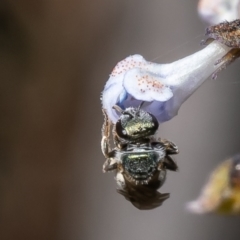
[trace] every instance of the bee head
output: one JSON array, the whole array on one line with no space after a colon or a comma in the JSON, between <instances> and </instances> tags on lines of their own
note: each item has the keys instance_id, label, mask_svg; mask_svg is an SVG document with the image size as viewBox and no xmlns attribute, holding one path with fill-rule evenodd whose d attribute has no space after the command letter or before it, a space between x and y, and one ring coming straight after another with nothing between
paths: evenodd
<instances>
[{"instance_id":1,"label":"bee head","mask_svg":"<svg viewBox=\"0 0 240 240\"><path fill-rule=\"evenodd\" d=\"M143 138L149 137L155 134L157 130L159 125L157 120L155 116L141 109L141 105L137 108L130 107L125 110L123 110L119 107L114 105L114 109L121 113L119 120L116 123L116 134L121 138L126 140L135 141L140 139Z\"/></svg>"}]
</instances>

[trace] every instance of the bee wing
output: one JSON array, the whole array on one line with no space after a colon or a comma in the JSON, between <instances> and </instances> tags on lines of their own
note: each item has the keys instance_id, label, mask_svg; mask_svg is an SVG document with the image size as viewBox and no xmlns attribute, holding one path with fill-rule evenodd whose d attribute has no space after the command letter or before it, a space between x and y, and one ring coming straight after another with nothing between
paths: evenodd
<instances>
[{"instance_id":1,"label":"bee wing","mask_svg":"<svg viewBox=\"0 0 240 240\"><path fill-rule=\"evenodd\" d=\"M162 205L162 204L165 200L169 198L170 194L168 193L163 193L163 194L154 189L148 188L147 186L141 185L135 185L129 184L123 189L117 189L117 192L122 195L129 201L137 208L141 210L148 210L156 208Z\"/></svg>"}]
</instances>

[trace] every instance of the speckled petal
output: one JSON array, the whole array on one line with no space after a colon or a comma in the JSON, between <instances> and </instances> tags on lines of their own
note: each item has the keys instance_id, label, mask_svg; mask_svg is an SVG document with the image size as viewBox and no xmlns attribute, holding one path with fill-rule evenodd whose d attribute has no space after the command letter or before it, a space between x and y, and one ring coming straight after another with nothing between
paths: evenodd
<instances>
[{"instance_id":1,"label":"speckled petal","mask_svg":"<svg viewBox=\"0 0 240 240\"><path fill-rule=\"evenodd\" d=\"M152 113L157 119L161 123L169 120L177 114L180 107L196 90L205 80L224 64L223 62L215 66L216 61L229 52L230 48L216 41L214 41L202 50L182 59L169 64L158 64L149 62L139 55L133 55L118 63L111 74L106 84L102 94L102 104L112 122L114 123L118 120L119 116L117 112L112 107L117 105L124 109L128 107L136 107L140 105L143 100L145 102L142 107L145 111Z\"/></svg>"},{"instance_id":2,"label":"speckled petal","mask_svg":"<svg viewBox=\"0 0 240 240\"><path fill-rule=\"evenodd\" d=\"M123 85L127 92L135 98L135 99L149 102L154 101L154 100L163 102L169 100L173 95L172 91L169 86L167 86L165 82L164 84L164 79L160 78L159 76L155 74L155 75L150 72L141 70L142 69L134 68L126 73L126 74L123 81Z\"/></svg>"}]
</instances>

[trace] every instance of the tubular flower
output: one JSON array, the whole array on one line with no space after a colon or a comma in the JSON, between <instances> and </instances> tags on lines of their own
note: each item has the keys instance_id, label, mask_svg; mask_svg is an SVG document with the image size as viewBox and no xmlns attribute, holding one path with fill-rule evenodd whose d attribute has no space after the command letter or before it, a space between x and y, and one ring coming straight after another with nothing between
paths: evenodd
<instances>
[{"instance_id":1,"label":"tubular flower","mask_svg":"<svg viewBox=\"0 0 240 240\"><path fill-rule=\"evenodd\" d=\"M141 55L132 55L121 61L114 68L108 80L102 93L102 105L110 119L114 124L118 120L119 116L115 109L111 108L115 105L117 105L124 109L128 107L137 107L144 101L142 109L153 114L160 123L167 121L176 116L180 107L197 89L210 75L215 76L219 69L225 68L226 64L225 59L222 61L217 61L223 58L232 48L228 47L224 44L217 41L212 41L210 44L201 50L189 56L169 64L159 64L147 61Z\"/></svg>"}]
</instances>

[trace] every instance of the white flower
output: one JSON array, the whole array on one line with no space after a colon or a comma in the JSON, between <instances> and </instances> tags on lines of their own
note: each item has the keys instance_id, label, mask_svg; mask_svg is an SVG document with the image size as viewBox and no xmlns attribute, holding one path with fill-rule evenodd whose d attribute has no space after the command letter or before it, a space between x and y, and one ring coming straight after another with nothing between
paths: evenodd
<instances>
[{"instance_id":1,"label":"white flower","mask_svg":"<svg viewBox=\"0 0 240 240\"><path fill-rule=\"evenodd\" d=\"M112 72L108 80L102 93L102 106L106 110L110 119L114 124L118 119L119 117L117 112L112 108L114 105L118 105L124 109L130 106L134 107L139 106L142 101L144 100L143 109L155 115L160 123L169 120L175 116L176 116L180 107L208 77L214 73L225 62L215 65L216 61L222 58L225 54L229 52L230 48L216 41L214 41L203 49L189 56L169 64L158 64L146 61L142 56L138 55L131 56L118 63Z\"/></svg>"}]
</instances>

